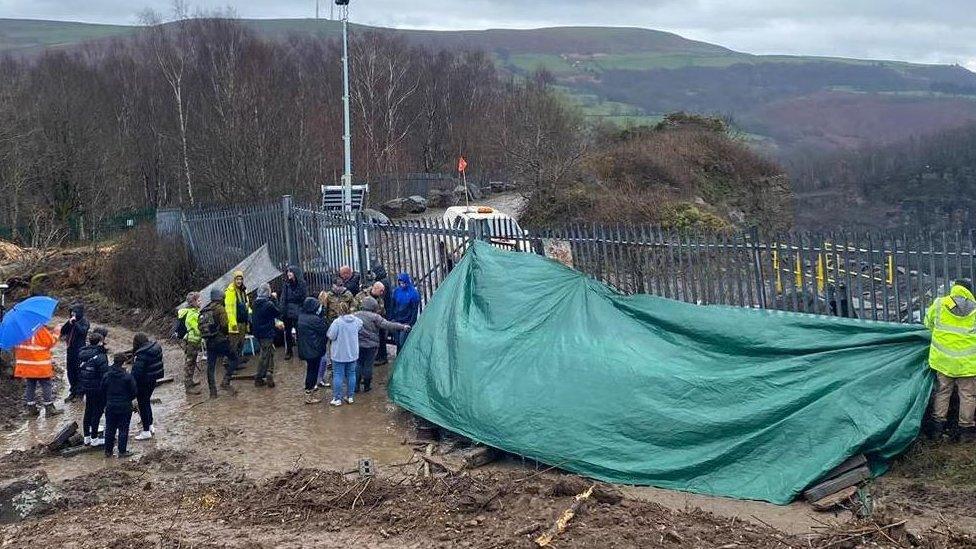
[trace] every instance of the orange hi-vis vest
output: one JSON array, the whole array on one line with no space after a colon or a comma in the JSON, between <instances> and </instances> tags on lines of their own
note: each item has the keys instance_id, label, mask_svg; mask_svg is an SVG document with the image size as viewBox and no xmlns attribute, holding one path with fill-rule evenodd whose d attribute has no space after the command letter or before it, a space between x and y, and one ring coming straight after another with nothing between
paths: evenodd
<instances>
[{"instance_id":1,"label":"orange hi-vis vest","mask_svg":"<svg viewBox=\"0 0 976 549\"><path fill-rule=\"evenodd\" d=\"M54 377L54 372L52 354L52 348L57 344L57 338L48 328L41 326L30 339L16 346L14 351L15 359L14 377L32 379L49 379Z\"/></svg>"}]
</instances>

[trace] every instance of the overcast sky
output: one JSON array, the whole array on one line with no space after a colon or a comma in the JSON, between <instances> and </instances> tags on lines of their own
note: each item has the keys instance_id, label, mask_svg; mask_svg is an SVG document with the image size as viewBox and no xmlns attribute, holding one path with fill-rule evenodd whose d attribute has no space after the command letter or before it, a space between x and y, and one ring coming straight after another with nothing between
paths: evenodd
<instances>
[{"instance_id":1,"label":"overcast sky","mask_svg":"<svg viewBox=\"0 0 976 549\"><path fill-rule=\"evenodd\" d=\"M963 64L976 71L976 0L497 0L352 0L351 18L359 23L406 28L440 29L527 28L565 25L634 26L672 31L689 38L707 41L745 52L822 55ZM149 7L163 13L170 11L172 0L0 0L0 17L48 19L134 24L140 11ZM241 18L294 18L314 16L315 0L186 0L195 9L232 8ZM330 1L321 0L323 14L328 17Z\"/></svg>"}]
</instances>

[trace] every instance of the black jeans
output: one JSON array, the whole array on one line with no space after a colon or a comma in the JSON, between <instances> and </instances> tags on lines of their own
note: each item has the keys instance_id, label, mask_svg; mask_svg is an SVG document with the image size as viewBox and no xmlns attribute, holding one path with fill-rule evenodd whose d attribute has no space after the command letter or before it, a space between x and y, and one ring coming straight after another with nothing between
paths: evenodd
<instances>
[{"instance_id":1,"label":"black jeans","mask_svg":"<svg viewBox=\"0 0 976 549\"><path fill-rule=\"evenodd\" d=\"M216 367L218 360L222 357L227 358L224 381L229 383L232 376L238 365L238 357L236 352L232 349L228 340L218 340L207 342L207 364L208 362L207 375L208 383L211 394L216 394L217 390L217 386L215 377L216 373Z\"/></svg>"},{"instance_id":2,"label":"black jeans","mask_svg":"<svg viewBox=\"0 0 976 549\"><path fill-rule=\"evenodd\" d=\"M318 373L321 361L321 357L311 359L306 359L306 366L307 366L305 382L305 390L308 391L315 389L318 378Z\"/></svg>"},{"instance_id":3,"label":"black jeans","mask_svg":"<svg viewBox=\"0 0 976 549\"><path fill-rule=\"evenodd\" d=\"M284 328L284 341L286 352L286 356L292 356L294 353L296 344L293 331L295 328L298 320L294 318L286 318L283 320Z\"/></svg>"},{"instance_id":4,"label":"black jeans","mask_svg":"<svg viewBox=\"0 0 976 549\"><path fill-rule=\"evenodd\" d=\"M132 413L130 405L123 408L110 408L106 409L106 414L105 444L104 447L106 456L112 455L117 435L119 454L126 452Z\"/></svg>"},{"instance_id":5,"label":"black jeans","mask_svg":"<svg viewBox=\"0 0 976 549\"><path fill-rule=\"evenodd\" d=\"M85 407L83 419L83 434L93 438L97 437L98 429L105 407L105 399L101 391L93 391L85 393Z\"/></svg>"},{"instance_id":6,"label":"black jeans","mask_svg":"<svg viewBox=\"0 0 976 549\"><path fill-rule=\"evenodd\" d=\"M80 349L75 349L68 347L66 354L66 368L69 385L69 395L76 395L81 394L80 375L80 358L79 360Z\"/></svg>"},{"instance_id":7,"label":"black jeans","mask_svg":"<svg viewBox=\"0 0 976 549\"><path fill-rule=\"evenodd\" d=\"M387 344L389 337L389 333L384 330L379 330L379 338L380 344L378 348L378 352L376 356L376 360L380 362L386 362L388 359L388 355Z\"/></svg>"},{"instance_id":8,"label":"black jeans","mask_svg":"<svg viewBox=\"0 0 976 549\"><path fill-rule=\"evenodd\" d=\"M373 366L375 362L379 348L361 348L359 350L359 357L357 367L357 392L360 385L366 390L370 388L373 375Z\"/></svg>"},{"instance_id":9,"label":"black jeans","mask_svg":"<svg viewBox=\"0 0 976 549\"><path fill-rule=\"evenodd\" d=\"M153 423L153 417L151 405L151 397L153 392L156 387L156 380L150 380L144 385L140 383L137 387L137 401L139 413L143 431L149 431Z\"/></svg>"},{"instance_id":10,"label":"black jeans","mask_svg":"<svg viewBox=\"0 0 976 549\"><path fill-rule=\"evenodd\" d=\"M260 356L256 380L264 380L269 376L274 377L274 353L275 351L273 339L259 339L260 351Z\"/></svg>"}]
</instances>

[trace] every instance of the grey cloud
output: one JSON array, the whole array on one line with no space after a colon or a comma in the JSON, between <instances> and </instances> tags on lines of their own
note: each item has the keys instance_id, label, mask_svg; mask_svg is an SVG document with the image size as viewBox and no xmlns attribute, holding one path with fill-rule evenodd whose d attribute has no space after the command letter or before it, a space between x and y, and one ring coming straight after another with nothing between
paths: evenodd
<instances>
[{"instance_id":1,"label":"grey cloud","mask_svg":"<svg viewBox=\"0 0 976 549\"><path fill-rule=\"evenodd\" d=\"M376 25L440 29L507 27L527 28L560 25L624 25L666 30L745 52L844 56L962 64L976 68L976 10L972 9L972 0L816 0L605 0L601 1L515 0L352 0L352 18L358 22ZM0 0L0 17L22 17L133 24L141 10L148 7L165 14L171 6L171 0L122 1L118 0ZM315 0L188 0L193 7L209 9L232 7L242 18L309 17L314 13ZM329 14L329 2L321 0L324 14Z\"/></svg>"}]
</instances>

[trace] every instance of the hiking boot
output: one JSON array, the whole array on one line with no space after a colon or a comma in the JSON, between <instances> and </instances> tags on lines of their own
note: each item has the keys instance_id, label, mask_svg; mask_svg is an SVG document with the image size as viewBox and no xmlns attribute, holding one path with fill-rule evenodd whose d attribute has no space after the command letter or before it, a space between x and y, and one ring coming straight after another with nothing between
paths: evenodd
<instances>
[{"instance_id":1,"label":"hiking boot","mask_svg":"<svg viewBox=\"0 0 976 549\"><path fill-rule=\"evenodd\" d=\"M284 359L284 360L288 361L292 360L293 356L292 352L290 350L285 354Z\"/></svg>"},{"instance_id":2,"label":"hiking boot","mask_svg":"<svg viewBox=\"0 0 976 549\"><path fill-rule=\"evenodd\" d=\"M945 432L946 421L932 420L929 430L928 436L930 440L936 441L940 440L943 436Z\"/></svg>"},{"instance_id":3,"label":"hiking boot","mask_svg":"<svg viewBox=\"0 0 976 549\"><path fill-rule=\"evenodd\" d=\"M209 398L211 399L215 399L218 397L218 393L216 389L211 389L209 393Z\"/></svg>"},{"instance_id":4,"label":"hiking boot","mask_svg":"<svg viewBox=\"0 0 976 549\"><path fill-rule=\"evenodd\" d=\"M313 404L321 403L321 399L317 398L316 391L305 390L305 396L304 403L308 405Z\"/></svg>"},{"instance_id":5,"label":"hiking boot","mask_svg":"<svg viewBox=\"0 0 976 549\"><path fill-rule=\"evenodd\" d=\"M370 392L371 390L371 384L367 383L363 385L363 392L366 393Z\"/></svg>"},{"instance_id":6,"label":"hiking boot","mask_svg":"<svg viewBox=\"0 0 976 549\"><path fill-rule=\"evenodd\" d=\"M118 454L118 458L121 459L129 458L135 455L133 452L129 451L124 451L126 452L121 452Z\"/></svg>"},{"instance_id":7,"label":"hiking boot","mask_svg":"<svg viewBox=\"0 0 976 549\"><path fill-rule=\"evenodd\" d=\"M36 404L37 403L26 403L25 406L25 411L29 416L38 417L40 414L40 410Z\"/></svg>"},{"instance_id":8,"label":"hiking boot","mask_svg":"<svg viewBox=\"0 0 976 549\"><path fill-rule=\"evenodd\" d=\"M270 389L275 387L275 382L273 376L269 375L267 378L267 385Z\"/></svg>"},{"instance_id":9,"label":"hiking boot","mask_svg":"<svg viewBox=\"0 0 976 549\"><path fill-rule=\"evenodd\" d=\"M55 407L53 403L48 403L44 405L44 407L46 416L49 417L63 414L63 410L60 410Z\"/></svg>"},{"instance_id":10,"label":"hiking boot","mask_svg":"<svg viewBox=\"0 0 976 549\"><path fill-rule=\"evenodd\" d=\"M266 380L256 378L254 382L255 386L258 387L263 387L267 385L267 384Z\"/></svg>"}]
</instances>

